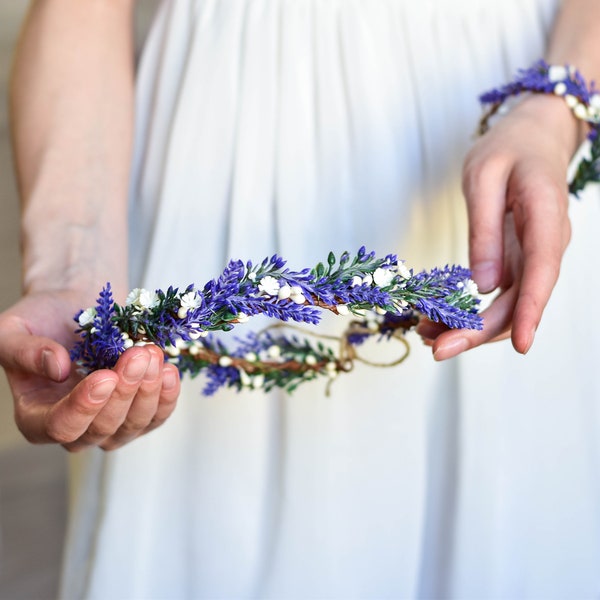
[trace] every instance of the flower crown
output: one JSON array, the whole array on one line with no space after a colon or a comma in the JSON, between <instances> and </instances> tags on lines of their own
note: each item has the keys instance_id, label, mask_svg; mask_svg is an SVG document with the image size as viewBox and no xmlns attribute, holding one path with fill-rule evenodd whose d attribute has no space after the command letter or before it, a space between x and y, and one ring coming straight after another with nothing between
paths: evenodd
<instances>
[{"instance_id":1,"label":"flower crown","mask_svg":"<svg viewBox=\"0 0 600 600\"><path fill-rule=\"evenodd\" d=\"M238 260L231 261L220 276L199 289L192 284L182 291L172 287L154 292L138 288L129 293L124 307L114 303L109 282L100 293L96 306L79 312L75 317L80 337L70 354L82 372L111 367L128 347L153 343L162 348L167 359L178 367L181 374L197 375L203 371L208 379L204 394L212 394L222 386L270 390L278 386L291 393L300 383L324 376L331 382L339 373L351 370L354 360L375 364L359 357L356 348L371 336L401 341L405 348L404 356L386 366L402 362L409 352L404 333L415 326L422 316L453 328L482 329L482 318L477 312L480 300L469 270L457 265L415 273L394 255L378 258L363 247L353 257L346 251L338 259L330 252L326 262L300 271L289 270L282 258L275 255L256 265ZM291 331L283 334L273 325L259 333L253 332L242 339L236 338L238 345L230 350L212 331L227 331L255 315L262 314L282 322L317 324L325 310L338 315L354 317L340 338L312 334L313 340L298 337L292 324L282 325ZM341 345L338 353L323 341L334 339Z\"/></svg>"}]
</instances>

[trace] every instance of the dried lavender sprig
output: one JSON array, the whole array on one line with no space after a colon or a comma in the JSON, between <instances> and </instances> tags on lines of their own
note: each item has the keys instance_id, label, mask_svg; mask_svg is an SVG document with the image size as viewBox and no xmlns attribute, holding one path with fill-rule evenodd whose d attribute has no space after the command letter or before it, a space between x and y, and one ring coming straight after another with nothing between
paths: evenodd
<instances>
[{"instance_id":1,"label":"dried lavender sprig","mask_svg":"<svg viewBox=\"0 0 600 600\"><path fill-rule=\"evenodd\" d=\"M415 274L393 255L377 258L373 252L367 253L363 246L353 257L345 251L338 261L333 253L328 254L327 265L319 263L315 268L292 272L281 257L275 255L254 266L251 262L231 261L219 278L210 281L200 290L191 285L182 291L172 287L154 292L137 288L129 294L124 306L113 303L109 284L101 293L96 307L80 311L75 317L81 338L72 351L72 359L85 371L113 366L122 352L135 344L154 343L168 352L187 344L193 345L212 331L227 331L253 315L262 314L279 320L317 324L324 309L342 315L352 314L361 315L366 310L373 310L382 315L401 318L415 309L433 320L442 322L453 328L481 329L482 323L477 311L479 300L468 270L455 266ZM215 382L235 381L234 371L215 371L212 376ZM176 360L181 372L194 372L189 359L180 358ZM209 351L228 355L226 347L217 345ZM289 387L291 374L275 385ZM294 345L281 341L289 349ZM303 370L294 367L295 374Z\"/></svg>"}]
</instances>

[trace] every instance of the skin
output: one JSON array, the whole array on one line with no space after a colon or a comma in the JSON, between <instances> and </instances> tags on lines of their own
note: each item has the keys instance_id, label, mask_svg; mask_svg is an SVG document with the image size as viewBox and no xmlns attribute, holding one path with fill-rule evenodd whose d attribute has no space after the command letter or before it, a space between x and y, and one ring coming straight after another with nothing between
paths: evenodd
<instances>
[{"instance_id":1,"label":"skin","mask_svg":"<svg viewBox=\"0 0 600 600\"><path fill-rule=\"evenodd\" d=\"M97 291L110 280L118 302L123 302L127 289L127 195L133 120L132 12L134 0L34 0L17 48L11 87L11 117L15 163L23 210L23 299L0 315L0 364L4 367L14 397L16 422L25 437L33 443L59 443L71 452L94 446L112 450L157 427L167 419L175 407L180 385L176 368L163 362L162 353L153 346L132 348L122 355L114 370L99 370L82 379L73 372L67 350L73 343L73 316L80 308L94 304ZM470 221L470 262L481 291L502 290L484 316L484 332L444 331L431 322L422 324L419 331L431 343L436 360L448 359L469 348L510 335L517 352L527 352L559 273L561 260L570 236L565 178L568 162L583 133L560 98L535 96L523 101L474 145L464 164L464 189ZM551 62L576 64L587 77L600 79L600 3L596 0L566 0L557 20L546 59Z\"/></svg>"}]
</instances>

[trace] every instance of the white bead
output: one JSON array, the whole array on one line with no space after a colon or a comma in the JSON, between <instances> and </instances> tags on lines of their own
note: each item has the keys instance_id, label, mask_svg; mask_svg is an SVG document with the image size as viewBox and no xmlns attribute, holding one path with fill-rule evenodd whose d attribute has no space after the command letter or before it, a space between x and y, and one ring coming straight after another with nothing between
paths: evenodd
<instances>
[{"instance_id":1,"label":"white bead","mask_svg":"<svg viewBox=\"0 0 600 600\"><path fill-rule=\"evenodd\" d=\"M600 109L600 94L593 94L590 98L589 102L590 106L596 109Z\"/></svg>"},{"instance_id":2,"label":"white bead","mask_svg":"<svg viewBox=\"0 0 600 600\"><path fill-rule=\"evenodd\" d=\"M569 108L574 109L576 105L580 102L579 101L577 97L570 94L568 94L564 96L565 101L569 107Z\"/></svg>"},{"instance_id":3,"label":"white bead","mask_svg":"<svg viewBox=\"0 0 600 600\"><path fill-rule=\"evenodd\" d=\"M588 114L587 107L583 104L579 103L574 109L573 112L575 116L579 119L585 120L587 118Z\"/></svg>"},{"instance_id":4,"label":"white bead","mask_svg":"<svg viewBox=\"0 0 600 600\"><path fill-rule=\"evenodd\" d=\"M190 347L189 350L190 355L194 356L200 353L200 347L196 345L194 345Z\"/></svg>"},{"instance_id":5,"label":"white bead","mask_svg":"<svg viewBox=\"0 0 600 600\"><path fill-rule=\"evenodd\" d=\"M187 309L183 307L180 307L177 314L178 318L183 319L187 316Z\"/></svg>"},{"instance_id":6,"label":"white bead","mask_svg":"<svg viewBox=\"0 0 600 600\"><path fill-rule=\"evenodd\" d=\"M128 338L129 339L124 340L124 348L126 349L130 348L134 346L134 343L132 339Z\"/></svg>"},{"instance_id":7,"label":"white bead","mask_svg":"<svg viewBox=\"0 0 600 600\"><path fill-rule=\"evenodd\" d=\"M380 315L384 315L388 312L383 308L378 306L375 308L376 313Z\"/></svg>"},{"instance_id":8,"label":"white bead","mask_svg":"<svg viewBox=\"0 0 600 600\"><path fill-rule=\"evenodd\" d=\"M551 65L548 70L548 79L552 82L556 82L563 81L568 78L568 70L564 66L558 65Z\"/></svg>"},{"instance_id":9,"label":"white bead","mask_svg":"<svg viewBox=\"0 0 600 600\"><path fill-rule=\"evenodd\" d=\"M232 365L233 364L233 360L228 356L221 356L218 362L221 367L228 367Z\"/></svg>"},{"instance_id":10,"label":"white bead","mask_svg":"<svg viewBox=\"0 0 600 600\"><path fill-rule=\"evenodd\" d=\"M305 356L304 362L308 365L313 366L317 364L317 360L315 356L311 354L309 354Z\"/></svg>"},{"instance_id":11,"label":"white bead","mask_svg":"<svg viewBox=\"0 0 600 600\"><path fill-rule=\"evenodd\" d=\"M565 83L561 82L555 85L554 90L553 89L555 95L562 96L567 92L567 87Z\"/></svg>"},{"instance_id":12,"label":"white bead","mask_svg":"<svg viewBox=\"0 0 600 600\"><path fill-rule=\"evenodd\" d=\"M236 317L237 322L241 324L241 323L245 323L249 321L249 317L246 313L240 312L239 312Z\"/></svg>"}]
</instances>

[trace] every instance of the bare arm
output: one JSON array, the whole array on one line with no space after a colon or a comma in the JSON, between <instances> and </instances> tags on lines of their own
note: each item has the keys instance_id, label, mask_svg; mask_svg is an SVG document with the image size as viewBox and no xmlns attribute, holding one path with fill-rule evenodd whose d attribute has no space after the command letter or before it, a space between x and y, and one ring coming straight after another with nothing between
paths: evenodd
<instances>
[{"instance_id":1,"label":"bare arm","mask_svg":"<svg viewBox=\"0 0 600 600\"><path fill-rule=\"evenodd\" d=\"M109 279L120 301L127 288L127 195L133 127L133 79L132 0L36 0L32 4L16 51L10 98L14 155L23 210L22 230L24 298L0 316L0 363L4 366L14 396L17 425L31 442L57 442L74 451L93 444L110 450L161 424L173 409L178 392L178 375L171 365L164 365L162 353L155 347L133 348L122 356L114 371L100 370L80 381L72 371L67 348L73 343L73 313L93 303L100 287Z\"/></svg>"},{"instance_id":2,"label":"bare arm","mask_svg":"<svg viewBox=\"0 0 600 600\"><path fill-rule=\"evenodd\" d=\"M434 357L445 360L479 344L510 336L517 352L526 353L531 346L543 312L558 278L562 258L570 238L570 225L567 214L568 198L566 175L568 164L583 135L583 129L560 98L546 95L534 95L521 102L476 143L465 160L463 180L470 225L470 260L474 278L485 293L500 287L501 293L484 314L484 330L480 332L446 332L440 335L437 326L424 326L422 333L433 340ZM570 64L577 67L588 80L600 81L600 3L596 0L565 0L557 16L545 58L552 64Z\"/></svg>"},{"instance_id":3,"label":"bare arm","mask_svg":"<svg viewBox=\"0 0 600 600\"><path fill-rule=\"evenodd\" d=\"M133 82L132 0L38 0L32 4L16 53L10 96L14 152L19 186L24 208L23 237L25 291L74 288L95 290L110 277L125 292L127 255L126 202L132 138Z\"/></svg>"}]
</instances>

